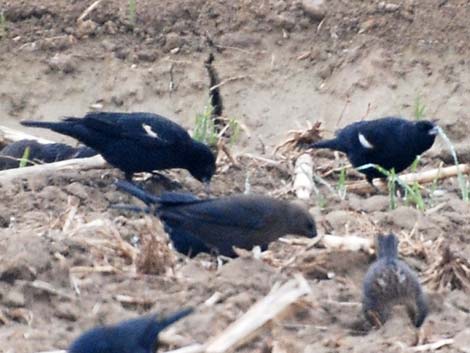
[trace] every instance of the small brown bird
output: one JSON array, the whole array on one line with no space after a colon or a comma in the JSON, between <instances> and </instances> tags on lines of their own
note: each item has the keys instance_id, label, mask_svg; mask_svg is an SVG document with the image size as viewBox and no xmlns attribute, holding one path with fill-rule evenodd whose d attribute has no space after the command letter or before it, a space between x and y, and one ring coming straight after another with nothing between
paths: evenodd
<instances>
[{"instance_id":1,"label":"small brown bird","mask_svg":"<svg viewBox=\"0 0 470 353\"><path fill-rule=\"evenodd\" d=\"M419 327L423 324L428 312L428 308L426 300L417 276L406 263L398 259L398 238L393 234L386 235L378 235L378 253L377 260L371 265L366 274L363 285L363 312L367 320L374 326L380 326L384 324L389 317L393 306L397 304L405 305L409 316L415 326Z\"/></svg>"},{"instance_id":2,"label":"small brown bird","mask_svg":"<svg viewBox=\"0 0 470 353\"><path fill-rule=\"evenodd\" d=\"M166 193L158 197L152 195L128 182L118 181L116 187L140 199L150 206L155 205L155 213L162 221L176 250L186 255L194 256L200 252L213 252L230 257L236 257L233 246L250 250L255 246L260 246L263 250L271 242L286 234L300 235L313 238L317 235L315 221L306 208L298 204L264 196L246 195L238 195L227 197L207 199L199 199L192 194ZM140 209L131 207L127 208L139 211L151 211L148 209Z\"/></svg>"}]
</instances>

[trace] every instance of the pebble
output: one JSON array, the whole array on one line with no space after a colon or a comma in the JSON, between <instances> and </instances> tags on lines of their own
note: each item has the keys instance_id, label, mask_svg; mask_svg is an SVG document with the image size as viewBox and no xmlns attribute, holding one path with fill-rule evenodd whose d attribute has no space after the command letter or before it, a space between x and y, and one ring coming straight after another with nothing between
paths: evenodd
<instances>
[{"instance_id":1,"label":"pebble","mask_svg":"<svg viewBox=\"0 0 470 353\"><path fill-rule=\"evenodd\" d=\"M400 5L399 4L389 3L383 1L378 4L378 8L380 11L389 12L393 12L397 11L400 7Z\"/></svg>"},{"instance_id":2,"label":"pebble","mask_svg":"<svg viewBox=\"0 0 470 353\"><path fill-rule=\"evenodd\" d=\"M57 53L51 58L47 61L47 63L51 71L55 71L62 72L66 74L72 73L76 71L76 63L72 56L72 55Z\"/></svg>"},{"instance_id":3,"label":"pebble","mask_svg":"<svg viewBox=\"0 0 470 353\"><path fill-rule=\"evenodd\" d=\"M470 343L469 345L470 339L470 328L467 328L457 334L454 338L454 342L453 346L460 350L462 352L466 353L470 353Z\"/></svg>"},{"instance_id":4,"label":"pebble","mask_svg":"<svg viewBox=\"0 0 470 353\"><path fill-rule=\"evenodd\" d=\"M23 293L13 289L11 291L7 293L5 297L2 301L5 306L12 307L24 307L25 305L25 299Z\"/></svg>"},{"instance_id":5,"label":"pebble","mask_svg":"<svg viewBox=\"0 0 470 353\"><path fill-rule=\"evenodd\" d=\"M326 9L325 2L324 0L303 0L302 2L302 6L305 13L307 14L312 18L316 20L321 20L325 17L326 13Z\"/></svg>"},{"instance_id":6,"label":"pebble","mask_svg":"<svg viewBox=\"0 0 470 353\"><path fill-rule=\"evenodd\" d=\"M87 21L82 21L78 22L78 25L76 30L76 34L78 38L81 38L89 35L94 34L97 28L97 24L94 21L90 20L85 20Z\"/></svg>"}]
</instances>

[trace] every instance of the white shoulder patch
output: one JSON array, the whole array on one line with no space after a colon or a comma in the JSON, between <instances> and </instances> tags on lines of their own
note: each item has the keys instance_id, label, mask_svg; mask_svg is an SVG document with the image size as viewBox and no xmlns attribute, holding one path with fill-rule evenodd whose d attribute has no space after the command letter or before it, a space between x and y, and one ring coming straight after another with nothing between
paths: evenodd
<instances>
[{"instance_id":1,"label":"white shoulder patch","mask_svg":"<svg viewBox=\"0 0 470 353\"><path fill-rule=\"evenodd\" d=\"M152 137L157 138L159 137L158 134L153 131L150 125L144 124L142 124L142 126L145 131L148 135Z\"/></svg>"},{"instance_id":2,"label":"white shoulder patch","mask_svg":"<svg viewBox=\"0 0 470 353\"><path fill-rule=\"evenodd\" d=\"M365 136L361 133L359 133L358 137L359 139L359 141L364 148L371 149L375 147L365 138Z\"/></svg>"}]
</instances>

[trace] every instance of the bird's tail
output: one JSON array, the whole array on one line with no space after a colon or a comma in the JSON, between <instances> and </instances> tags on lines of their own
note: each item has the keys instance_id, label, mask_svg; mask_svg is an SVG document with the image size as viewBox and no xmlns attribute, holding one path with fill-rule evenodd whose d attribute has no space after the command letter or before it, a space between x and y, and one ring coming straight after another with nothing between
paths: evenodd
<instances>
[{"instance_id":1,"label":"bird's tail","mask_svg":"<svg viewBox=\"0 0 470 353\"><path fill-rule=\"evenodd\" d=\"M397 258L398 254L398 241L397 237L393 234L388 234L390 235L379 235L377 240L378 242L378 258L385 258L392 259Z\"/></svg>"},{"instance_id":2,"label":"bird's tail","mask_svg":"<svg viewBox=\"0 0 470 353\"><path fill-rule=\"evenodd\" d=\"M210 86L210 90L209 92L212 109L211 115L212 114L211 118L214 119L221 117L223 113L223 104L219 86L219 78L216 70L214 66L213 67L214 56L211 52L208 58L205 63L205 66L208 73Z\"/></svg>"},{"instance_id":3,"label":"bird's tail","mask_svg":"<svg viewBox=\"0 0 470 353\"><path fill-rule=\"evenodd\" d=\"M185 317L193 312L195 310L192 308L186 308L171 315L159 321L160 330L162 330L167 327L179 320Z\"/></svg>"},{"instance_id":4,"label":"bird's tail","mask_svg":"<svg viewBox=\"0 0 470 353\"><path fill-rule=\"evenodd\" d=\"M342 152L346 152L345 148L341 142L338 139L334 138L336 139L324 140L320 141L312 144L308 147L313 148L320 149L325 148L333 150L341 151Z\"/></svg>"},{"instance_id":5,"label":"bird's tail","mask_svg":"<svg viewBox=\"0 0 470 353\"><path fill-rule=\"evenodd\" d=\"M116 185L118 189L128 193L139 199L148 205L156 204L160 202L160 198L157 197L151 194L131 183L127 181L120 180L116 182Z\"/></svg>"},{"instance_id":6,"label":"bird's tail","mask_svg":"<svg viewBox=\"0 0 470 353\"><path fill-rule=\"evenodd\" d=\"M64 123L60 122L45 122L41 121L23 120L25 121L21 121L22 126L35 127L52 129L57 128L58 125L62 125Z\"/></svg>"},{"instance_id":7,"label":"bird's tail","mask_svg":"<svg viewBox=\"0 0 470 353\"><path fill-rule=\"evenodd\" d=\"M76 129L75 128L76 123L81 119L72 117L67 117L62 120L64 121L54 122L40 121L24 120L20 122L23 126L32 127L44 128L49 129L56 132L74 137L75 137L75 133Z\"/></svg>"},{"instance_id":8,"label":"bird's tail","mask_svg":"<svg viewBox=\"0 0 470 353\"><path fill-rule=\"evenodd\" d=\"M188 204L202 202L199 198L194 195L190 193L170 192L164 193L157 197L142 189L132 183L127 181L120 180L116 182L117 188L121 190L130 194L139 199L148 205L152 205L156 204L161 205L170 205L174 206L182 204Z\"/></svg>"},{"instance_id":9,"label":"bird's tail","mask_svg":"<svg viewBox=\"0 0 470 353\"><path fill-rule=\"evenodd\" d=\"M148 207L141 207L133 205L125 204L114 204L110 206L110 208L120 210L132 212L141 213L150 213L150 208Z\"/></svg>"},{"instance_id":10,"label":"bird's tail","mask_svg":"<svg viewBox=\"0 0 470 353\"><path fill-rule=\"evenodd\" d=\"M152 351L155 351L158 340L158 334L167 327L169 326L193 312L193 308L188 308L177 312L159 321L156 315L150 322L142 337L142 343L144 347L152 348Z\"/></svg>"}]
</instances>

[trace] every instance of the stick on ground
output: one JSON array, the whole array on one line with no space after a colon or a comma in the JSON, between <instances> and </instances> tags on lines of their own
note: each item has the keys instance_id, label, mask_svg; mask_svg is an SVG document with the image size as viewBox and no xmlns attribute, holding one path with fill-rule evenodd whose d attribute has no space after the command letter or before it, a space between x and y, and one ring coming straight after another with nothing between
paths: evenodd
<instances>
[{"instance_id":1,"label":"stick on ground","mask_svg":"<svg viewBox=\"0 0 470 353\"><path fill-rule=\"evenodd\" d=\"M420 184L432 183L434 181L457 176L459 172L462 174L470 174L470 164L460 164L457 166L452 166L434 169L418 173L411 173L398 176L402 182L409 184L416 182ZM374 188L366 181L357 182L348 184L346 186L348 192L361 193L365 193L374 192ZM387 183L379 179L374 179L373 182L374 186L381 190L387 190Z\"/></svg>"},{"instance_id":2,"label":"stick on ground","mask_svg":"<svg viewBox=\"0 0 470 353\"><path fill-rule=\"evenodd\" d=\"M223 353L233 349L245 342L260 328L267 322L275 318L288 307L304 295L310 293L311 289L306 280L299 274L296 278L289 281L276 290L272 290L268 295L256 303L241 317L224 330L222 333L212 339L205 345L193 345L168 352L166 353Z\"/></svg>"},{"instance_id":3,"label":"stick on ground","mask_svg":"<svg viewBox=\"0 0 470 353\"><path fill-rule=\"evenodd\" d=\"M16 142L22 140L26 139L31 140L35 140L41 143L47 144L50 143L54 143L54 141L37 137L23 132L18 130L13 129L2 125L0 125L0 135L3 135L3 137L6 143Z\"/></svg>"},{"instance_id":4,"label":"stick on ground","mask_svg":"<svg viewBox=\"0 0 470 353\"><path fill-rule=\"evenodd\" d=\"M312 158L310 154L305 153L298 157L295 163L294 179L293 188L295 193L297 197L302 200L308 200L314 188L313 175L313 162Z\"/></svg>"},{"instance_id":5,"label":"stick on ground","mask_svg":"<svg viewBox=\"0 0 470 353\"><path fill-rule=\"evenodd\" d=\"M73 159L51 163L20 168L11 169L0 172L0 183L10 181L19 178L32 177L44 174L52 174L58 171L71 169L80 170L98 169L109 168L109 166L100 154L89 158Z\"/></svg>"}]
</instances>

